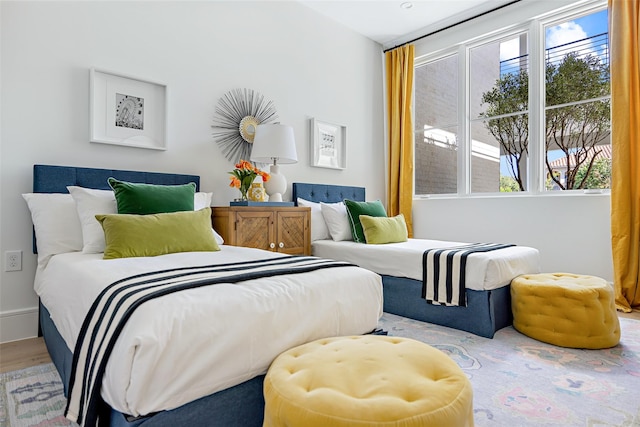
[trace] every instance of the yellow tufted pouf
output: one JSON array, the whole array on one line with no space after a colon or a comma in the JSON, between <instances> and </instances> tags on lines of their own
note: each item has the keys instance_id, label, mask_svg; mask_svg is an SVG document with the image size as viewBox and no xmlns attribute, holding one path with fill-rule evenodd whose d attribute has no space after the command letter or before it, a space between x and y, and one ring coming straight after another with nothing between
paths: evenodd
<instances>
[{"instance_id":1,"label":"yellow tufted pouf","mask_svg":"<svg viewBox=\"0 0 640 427\"><path fill-rule=\"evenodd\" d=\"M306 427L403 426L440 427L473 426L472 388L468 379L455 362L444 353L419 341L396 337L365 335L322 339L288 350L277 357L268 370L264 383L265 408L264 427Z\"/></svg>"},{"instance_id":2,"label":"yellow tufted pouf","mask_svg":"<svg viewBox=\"0 0 640 427\"><path fill-rule=\"evenodd\" d=\"M615 305L614 289L603 279L598 277L565 273L525 274L516 278L511 283L512 310L514 318L513 325L516 330L528 336L544 342L564 347L594 349L608 348L616 345L620 339L620 327Z\"/></svg>"}]
</instances>

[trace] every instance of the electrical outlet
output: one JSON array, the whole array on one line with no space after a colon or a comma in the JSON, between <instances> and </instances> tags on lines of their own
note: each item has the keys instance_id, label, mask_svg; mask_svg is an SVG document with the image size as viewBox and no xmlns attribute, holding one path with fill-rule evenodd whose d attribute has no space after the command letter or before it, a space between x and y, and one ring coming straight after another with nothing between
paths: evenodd
<instances>
[{"instance_id":1,"label":"electrical outlet","mask_svg":"<svg viewBox=\"0 0 640 427\"><path fill-rule=\"evenodd\" d=\"M5 251L5 271L22 271L22 250L17 250L15 251Z\"/></svg>"}]
</instances>

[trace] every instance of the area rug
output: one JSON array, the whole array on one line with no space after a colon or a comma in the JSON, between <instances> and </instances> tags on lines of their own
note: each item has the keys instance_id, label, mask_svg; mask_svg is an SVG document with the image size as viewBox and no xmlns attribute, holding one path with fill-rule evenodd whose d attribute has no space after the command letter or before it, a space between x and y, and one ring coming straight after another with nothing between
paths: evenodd
<instances>
[{"instance_id":1,"label":"area rug","mask_svg":"<svg viewBox=\"0 0 640 427\"><path fill-rule=\"evenodd\" d=\"M550 345L531 339L508 327L498 331L492 340L461 331L416 321L385 313L378 326L390 335L416 339L439 349L454 359L469 378L473 386L475 421L476 427L491 426L525 427L530 426L614 426L621 427L640 426L640 321L621 318L622 338L619 345L611 349L597 350L567 349ZM0 374L0 427L28 427L75 426L62 416L66 401L62 393L62 383L52 363Z\"/></svg>"},{"instance_id":2,"label":"area rug","mask_svg":"<svg viewBox=\"0 0 640 427\"><path fill-rule=\"evenodd\" d=\"M66 404L66 399L63 394L63 386L60 378L53 364L51 363L0 374L0 426L13 427L32 427L77 426L66 419L63 415Z\"/></svg>"},{"instance_id":3,"label":"area rug","mask_svg":"<svg viewBox=\"0 0 640 427\"><path fill-rule=\"evenodd\" d=\"M621 342L611 349L589 350L563 348L540 342L519 333L512 327L500 329L491 340L461 331L424 323L385 313L379 325L391 335L416 339L441 350L455 360L471 381L474 393L475 426L488 426L640 426L640 321L624 318L620 319L622 333Z\"/></svg>"}]
</instances>

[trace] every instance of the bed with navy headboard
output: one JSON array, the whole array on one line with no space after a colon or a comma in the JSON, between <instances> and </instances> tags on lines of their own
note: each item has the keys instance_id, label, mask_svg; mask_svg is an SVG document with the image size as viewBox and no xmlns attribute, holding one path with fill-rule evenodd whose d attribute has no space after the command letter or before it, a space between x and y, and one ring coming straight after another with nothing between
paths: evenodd
<instances>
[{"instance_id":1,"label":"bed with navy headboard","mask_svg":"<svg viewBox=\"0 0 640 427\"><path fill-rule=\"evenodd\" d=\"M124 170L59 166L55 165L34 165L33 174L33 193L68 193L67 186L78 186L86 188L109 190L107 179L112 177L126 181L152 184L175 185L195 182L199 190L200 177L195 175L158 173ZM200 415L205 415L211 419L234 419L245 416L249 419L262 417L264 402L260 399L264 375L218 393L214 396L209 396L174 410L161 413L154 419L154 425L174 427L179 424L184 412L195 419ZM40 303L40 327L49 353L62 379L66 395L70 377L73 354L58 331L47 308ZM128 416L111 409L111 426L132 427L140 425L147 425L145 418L129 421ZM256 422L256 427L262 423Z\"/></svg>"},{"instance_id":2,"label":"bed with navy headboard","mask_svg":"<svg viewBox=\"0 0 640 427\"><path fill-rule=\"evenodd\" d=\"M539 272L538 251L532 248L518 247L514 249L522 252L526 258L519 272L517 269L497 286L489 290L466 289L466 306L429 305L423 296L423 281L407 277L401 272L394 274L385 274L380 268L382 264L388 264L393 258L384 254L384 245L372 245L350 242L335 242L330 239L312 241L312 254L319 256L329 256L355 263L380 273L383 281L384 311L410 318L470 332L491 339L496 331L511 324L512 320L510 297L510 280L518 274ZM293 183L293 200L303 199L311 202L336 203L349 199L356 201L365 201L365 189L361 187L305 183ZM371 260L369 249L375 249L382 253L383 257L376 257L376 261ZM421 239L409 239L409 243L417 241ZM312 229L313 227L313 209L312 211ZM393 270L393 266L384 267ZM474 280L474 276L467 279Z\"/></svg>"},{"instance_id":3,"label":"bed with navy headboard","mask_svg":"<svg viewBox=\"0 0 640 427\"><path fill-rule=\"evenodd\" d=\"M132 316L116 342L105 375L116 380L121 377L127 394L137 387L142 401L138 406L145 407L144 395L178 386L173 393L167 393L167 399L180 398L188 401L175 406L168 405L140 415L115 409L106 399L99 405L100 422L112 427L239 426L262 426L264 406L262 384L267 364L282 351L311 340L326 337L328 330L339 330L350 335L367 333L376 328L382 312L382 292L380 278L369 271L342 263L340 278L336 279L331 267L322 270L314 268L283 276L311 306L305 308L302 300L292 299L292 292L272 300L268 294L272 293L267 282L280 280L275 275L262 282L261 275L232 282L219 281L213 286L192 287L145 302L145 308L158 303L167 310L154 310L155 318L145 314L141 321ZM291 257L256 249L220 245L220 251L185 252L149 257L104 260L101 253L85 253L75 250L53 255L36 275L40 300L40 326L47 348L64 384L65 396L68 396L74 354L67 332L76 317L74 306L86 312L91 301L84 292L100 292L107 275L120 275L119 271L142 271L143 277L154 277L162 269L168 280L173 280L173 274L191 269L245 269L246 265L263 261L295 263L307 257ZM108 190L107 177L129 182L165 185L200 184L197 175L40 165L35 165L33 172L33 194L67 200L68 186ZM226 384L213 393L202 393L189 385L210 371L218 371ZM154 369L148 375L153 385L135 385L134 373L144 365ZM227 368L235 363L236 358L247 368L234 373ZM118 370L120 361L133 359L130 371ZM204 360L203 371L191 370L196 363L194 355ZM131 336L135 344L118 351L120 340L127 341ZM167 353L176 353L175 364L161 362ZM302 289L308 285L317 287L311 299ZM206 304L220 304L228 295L233 296L221 307ZM336 313L336 306L345 306L345 313ZM155 353L142 353L147 344ZM169 384L154 383L164 378L170 379ZM251 349L242 349L243 342L252 345ZM297 324L295 331L289 331L290 324ZM269 320L258 317L262 310ZM36 244L45 242L38 238L36 225ZM114 358L119 362L111 369ZM136 362L139 353L145 357ZM317 288L328 290L318 294ZM161 340L155 341L157 331ZM195 396L186 400L183 395Z\"/></svg>"}]
</instances>

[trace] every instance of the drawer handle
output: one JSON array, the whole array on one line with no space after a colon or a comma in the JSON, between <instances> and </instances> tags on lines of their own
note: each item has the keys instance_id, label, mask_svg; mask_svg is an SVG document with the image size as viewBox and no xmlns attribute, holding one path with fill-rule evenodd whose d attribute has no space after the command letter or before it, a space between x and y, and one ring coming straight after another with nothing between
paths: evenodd
<instances>
[{"instance_id":1,"label":"drawer handle","mask_svg":"<svg viewBox=\"0 0 640 427\"><path fill-rule=\"evenodd\" d=\"M278 248L284 248L284 243L282 242L280 242L278 246L280 247Z\"/></svg>"},{"instance_id":2,"label":"drawer handle","mask_svg":"<svg viewBox=\"0 0 640 427\"><path fill-rule=\"evenodd\" d=\"M271 242L273 243L270 243L269 247L272 249L275 248L275 243Z\"/></svg>"}]
</instances>

